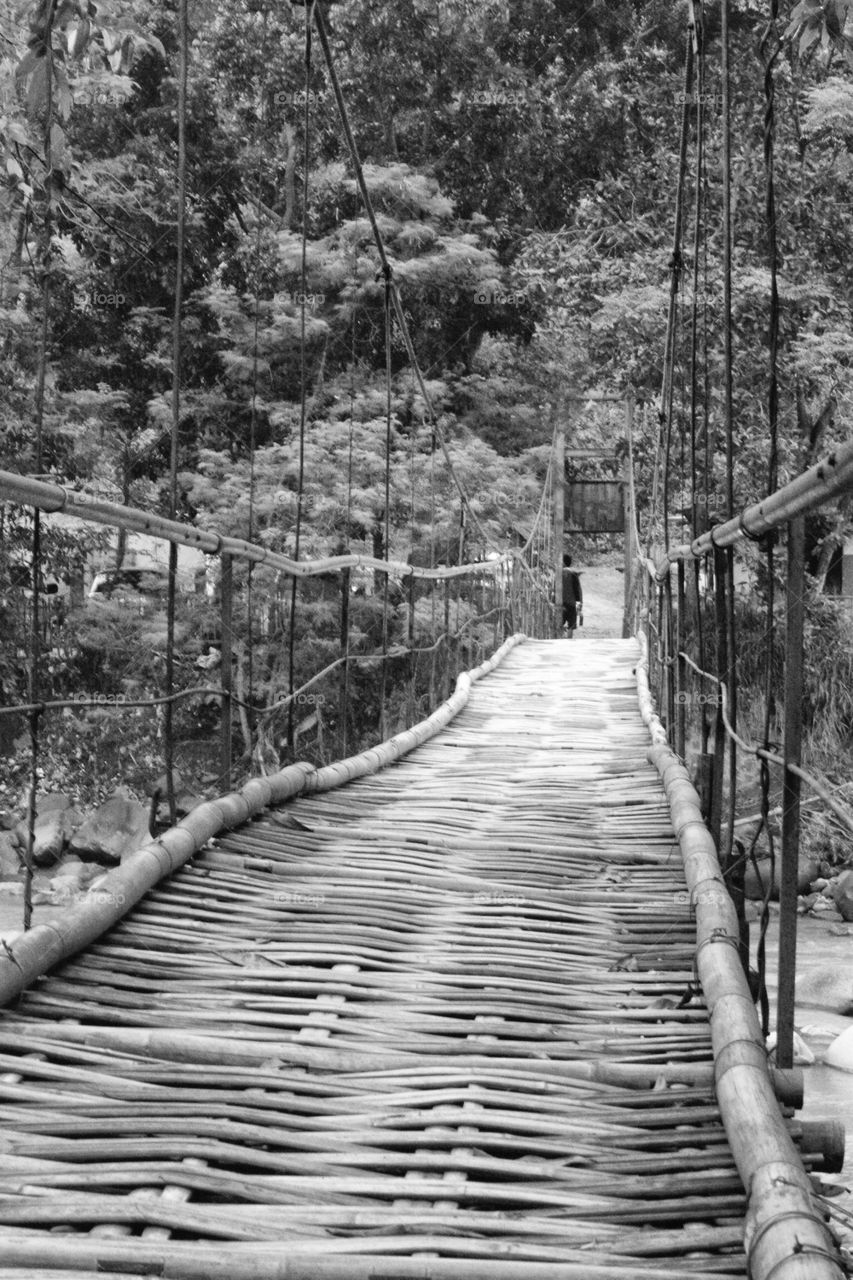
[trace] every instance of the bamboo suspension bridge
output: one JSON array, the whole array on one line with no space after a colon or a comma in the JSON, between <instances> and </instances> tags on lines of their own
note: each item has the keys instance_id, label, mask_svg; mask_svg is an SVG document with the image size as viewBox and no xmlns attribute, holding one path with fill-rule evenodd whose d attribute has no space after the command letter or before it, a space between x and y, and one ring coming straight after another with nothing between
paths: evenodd
<instances>
[{"instance_id":1,"label":"bamboo suspension bridge","mask_svg":"<svg viewBox=\"0 0 853 1280\"><path fill-rule=\"evenodd\" d=\"M804 517L853 488L853 442L780 483L776 424L778 308L771 318L767 494L739 511L734 496L730 212L725 182L725 422L700 421L694 296L689 453L692 542L671 546L670 519L677 480L672 427L688 145L694 104L697 162L696 271L704 228L702 156L705 134L701 6L690 5L671 294L657 426L647 434L649 509L638 509L633 450L633 392L624 395L625 614L622 639L556 640L561 621L566 441L555 431L537 515L522 547L496 546L457 474L419 362L337 77L324 4L305 3L305 176L308 183L312 31L316 30L374 247L384 307L387 393L383 555L368 555L348 528L342 553L311 561L301 555L308 383L305 370L307 221L303 221L299 475L291 556L247 537L198 528L177 519L189 44L185 3L178 3L178 207L168 514L110 502L44 473L44 376L38 381L34 475L0 470L0 502L26 511L32 535L28 700L0 710L29 720L29 804L22 931L0 954L0 1279L356 1280L841 1280L849 1273L822 1178L844 1162L840 1126L802 1122L802 1075L791 1067L800 786L810 787L852 833L853 815L802 764ZM55 512L168 543L170 565L163 695L125 704L162 713L170 824L67 909L33 924L31 899L42 724L72 703L49 695L42 629L42 519ZM733 547L746 537L758 544L774 583L774 546L786 536L784 744L746 742L738 725ZM760 760L765 827L772 766L784 779L777 1066L768 1061L763 908L759 973L750 973L741 857L733 841L738 752ZM458 504L459 563L438 549L434 508L427 565L409 548L393 558L390 506L392 348L407 352L429 441L424 477L443 464ZM235 611L245 604L252 639L252 592L235 589L235 573L260 567L289 586L290 616L275 635L289 661L286 692L263 708L232 686ZM351 669L379 671L379 745L324 766L298 760L293 718L297 698L317 686L338 692L345 745ZM176 688L175 588L178 545L200 548L218 564L220 680L214 688ZM202 696L220 701L220 795L176 821L173 708ZM299 685L294 662L300 585L320 577L340 590L338 655ZM286 715L285 766L248 779L231 755L236 711L256 734L267 718ZM350 573L369 570L381 605L381 645L352 642ZM428 716L388 736L387 671L407 661L411 708L429 702ZM408 594L405 643L394 643L389 620L391 574ZM773 60L765 77L770 236L772 240ZM776 618L770 591L764 649L771 689ZM713 432L725 434L726 476L712 475ZM415 634L418 590L432 619L428 645ZM49 271L43 271L43 373L50 325ZM723 521L706 519L713 486L727 490ZM724 168L728 168L728 87L723 66ZM418 701L418 661L429 666L428 698ZM44 258L51 244L51 201L46 202ZM46 190L52 185L49 103ZM461 554L473 530L479 559Z\"/></svg>"}]
</instances>

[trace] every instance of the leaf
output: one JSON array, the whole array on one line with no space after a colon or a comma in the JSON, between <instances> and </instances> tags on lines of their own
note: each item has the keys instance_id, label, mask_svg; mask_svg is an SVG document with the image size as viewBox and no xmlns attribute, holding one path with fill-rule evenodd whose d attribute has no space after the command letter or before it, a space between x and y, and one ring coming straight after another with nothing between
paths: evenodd
<instances>
[{"instance_id":1,"label":"leaf","mask_svg":"<svg viewBox=\"0 0 853 1280\"><path fill-rule=\"evenodd\" d=\"M87 18L83 18L73 27L69 28L66 34L68 53L71 58L80 57L85 50L89 43L91 34L91 23Z\"/></svg>"},{"instance_id":2,"label":"leaf","mask_svg":"<svg viewBox=\"0 0 853 1280\"><path fill-rule=\"evenodd\" d=\"M30 77L26 100L28 110L35 115L46 106L47 98L47 69L45 59L38 59Z\"/></svg>"},{"instance_id":3,"label":"leaf","mask_svg":"<svg viewBox=\"0 0 853 1280\"><path fill-rule=\"evenodd\" d=\"M17 79L22 80L26 78L36 66L38 59L36 52L30 48L17 67L15 73Z\"/></svg>"},{"instance_id":4,"label":"leaf","mask_svg":"<svg viewBox=\"0 0 853 1280\"><path fill-rule=\"evenodd\" d=\"M55 72L57 111L62 119L68 119L73 104L73 100L67 76L63 67L56 65Z\"/></svg>"},{"instance_id":5,"label":"leaf","mask_svg":"<svg viewBox=\"0 0 853 1280\"><path fill-rule=\"evenodd\" d=\"M65 148L66 136L64 131L60 124L54 122L51 127L50 134L50 142L52 158L54 163L61 155Z\"/></svg>"}]
</instances>

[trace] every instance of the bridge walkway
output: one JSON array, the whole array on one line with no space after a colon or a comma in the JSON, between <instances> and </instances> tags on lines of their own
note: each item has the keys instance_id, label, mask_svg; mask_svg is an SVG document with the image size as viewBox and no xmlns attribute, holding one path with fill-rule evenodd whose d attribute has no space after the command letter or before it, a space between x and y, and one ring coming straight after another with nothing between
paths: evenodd
<instances>
[{"instance_id":1,"label":"bridge walkway","mask_svg":"<svg viewBox=\"0 0 853 1280\"><path fill-rule=\"evenodd\" d=\"M225 835L146 897L102 938L34 984L0 1020L0 1277L163 1275L199 1280L372 1280L416 1277L455 1280L673 1280L745 1276L743 1194L711 1086L707 1011L692 985L695 936L669 810L637 704L635 640L526 641L472 689L469 704L443 732L387 769L328 793L300 797Z\"/></svg>"}]
</instances>

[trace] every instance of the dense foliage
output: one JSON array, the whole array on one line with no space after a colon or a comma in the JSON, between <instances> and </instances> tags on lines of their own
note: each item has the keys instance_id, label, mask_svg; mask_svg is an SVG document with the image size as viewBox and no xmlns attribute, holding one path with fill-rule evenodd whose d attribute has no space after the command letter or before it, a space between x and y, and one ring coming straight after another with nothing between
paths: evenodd
<instances>
[{"instance_id":1,"label":"dense foliage","mask_svg":"<svg viewBox=\"0 0 853 1280\"><path fill-rule=\"evenodd\" d=\"M670 274L687 5L641 0L615 6L600 0L344 0L324 7L343 92L420 361L452 455L491 540L503 546L532 518L555 416L569 413L575 444L609 441L620 428L609 409L578 408L567 396L602 391L652 400L660 391ZM444 560L485 554L482 536L469 526L459 543L459 506L397 330L392 340L390 544L385 548L386 359L382 278L317 44L304 68L304 6L237 2L192 4L187 136L188 189L182 336L179 515L294 552L299 428L305 394L305 490L300 555L319 556L349 549ZM31 0L19 11L0 0L0 386L0 464L86 486L116 500L166 511L173 404L172 313L176 280L177 48L175 4L165 0ZM769 33L766 8L733 0L733 149L736 501L756 497L766 487L768 262L764 208L764 67L777 38L775 151L780 269L781 479L846 433L852 404L853 202L853 7L848 0L799 0ZM711 507L724 490L721 388L719 9L704 8L706 145L700 244L698 373ZM156 691L163 674L158 635L73 600L58 635L47 636L49 693ZM237 641L265 640L241 678L259 707L280 697L290 592L258 575L250 588L258 617L242 608ZM0 594L14 623L0 652L0 689L7 700L27 697L27 596L19 577L32 534L23 511L4 512ZM680 282L674 457L687 452L695 205L689 176ZM297 671L303 678L334 654L338 623L330 593L317 584L299 597ZM45 560L51 574L75 580L106 548L103 537L75 526L46 532ZM217 637L213 594L185 603L184 683L192 684ZM813 570L823 576L847 528L846 508L812 528ZM636 453L648 498L658 418L639 417ZM355 623L357 642L375 648L377 618L367 590ZM213 712L193 703L181 726L188 736L209 731ZM351 733L359 743L375 728L375 687ZM324 756L330 727L314 714L311 747ZM410 602L397 601L395 642L406 638ZM158 726L150 720L140 773L155 753ZM429 640L436 610L423 606L418 626ZM281 731L267 734L269 751L281 756ZM673 504L685 508L687 478Z\"/></svg>"}]
</instances>

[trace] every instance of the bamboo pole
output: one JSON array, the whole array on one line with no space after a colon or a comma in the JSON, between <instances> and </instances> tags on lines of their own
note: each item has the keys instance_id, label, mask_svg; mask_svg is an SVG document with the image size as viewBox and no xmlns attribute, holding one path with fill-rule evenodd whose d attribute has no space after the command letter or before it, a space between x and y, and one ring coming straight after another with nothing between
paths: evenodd
<instances>
[{"instance_id":1,"label":"bamboo pole","mask_svg":"<svg viewBox=\"0 0 853 1280\"><path fill-rule=\"evenodd\" d=\"M335 1256L317 1256L313 1251L300 1253L290 1241L284 1251L281 1242L266 1244L192 1243L169 1241L164 1243L71 1237L44 1237L33 1241L6 1228L0 1237L7 1267L31 1268L27 1275L44 1275L43 1269L53 1267L102 1275L107 1271L128 1274L131 1266L146 1274L154 1274L166 1280L636 1280L726 1280L726 1274L679 1267L671 1262L659 1267L629 1259L601 1265L591 1259L575 1262L533 1262L505 1256L519 1251L506 1243L501 1244L502 1258L420 1257L368 1255L342 1252ZM728 1274L736 1280L737 1270Z\"/></svg>"},{"instance_id":2,"label":"bamboo pole","mask_svg":"<svg viewBox=\"0 0 853 1280\"><path fill-rule=\"evenodd\" d=\"M687 885L696 914L696 966L709 1011L714 1051L716 1092L729 1141L749 1202L745 1243L751 1280L843 1280L844 1272L832 1235L813 1206L811 1183L782 1118L772 1089L761 1028L740 961L738 917L725 885L712 838L702 820L698 796L683 766L658 732L658 725L641 678L638 682L642 715L653 737L648 757L661 775L682 855Z\"/></svg>"},{"instance_id":3,"label":"bamboo pole","mask_svg":"<svg viewBox=\"0 0 853 1280\"><path fill-rule=\"evenodd\" d=\"M237 559L268 565L289 576L302 577L314 576L341 569L359 567L410 577L434 580L457 578L472 572L495 573L517 558L511 552L493 560L435 568L429 568L358 554L350 554L309 561L297 561L257 544L223 535L122 505L105 501L91 495L0 469L0 500L18 502L49 513L63 512L94 523L147 534L176 544L198 548L211 556L226 553Z\"/></svg>"},{"instance_id":4,"label":"bamboo pole","mask_svg":"<svg viewBox=\"0 0 853 1280\"><path fill-rule=\"evenodd\" d=\"M736 516L710 530L692 542L670 549L667 559L669 563L684 558L701 558L717 547L732 547L743 537L757 538L801 515L807 514L846 492L853 486L853 441L848 441L830 453L813 466L763 500L746 508ZM667 567L664 561L657 572L665 572Z\"/></svg>"}]
</instances>

